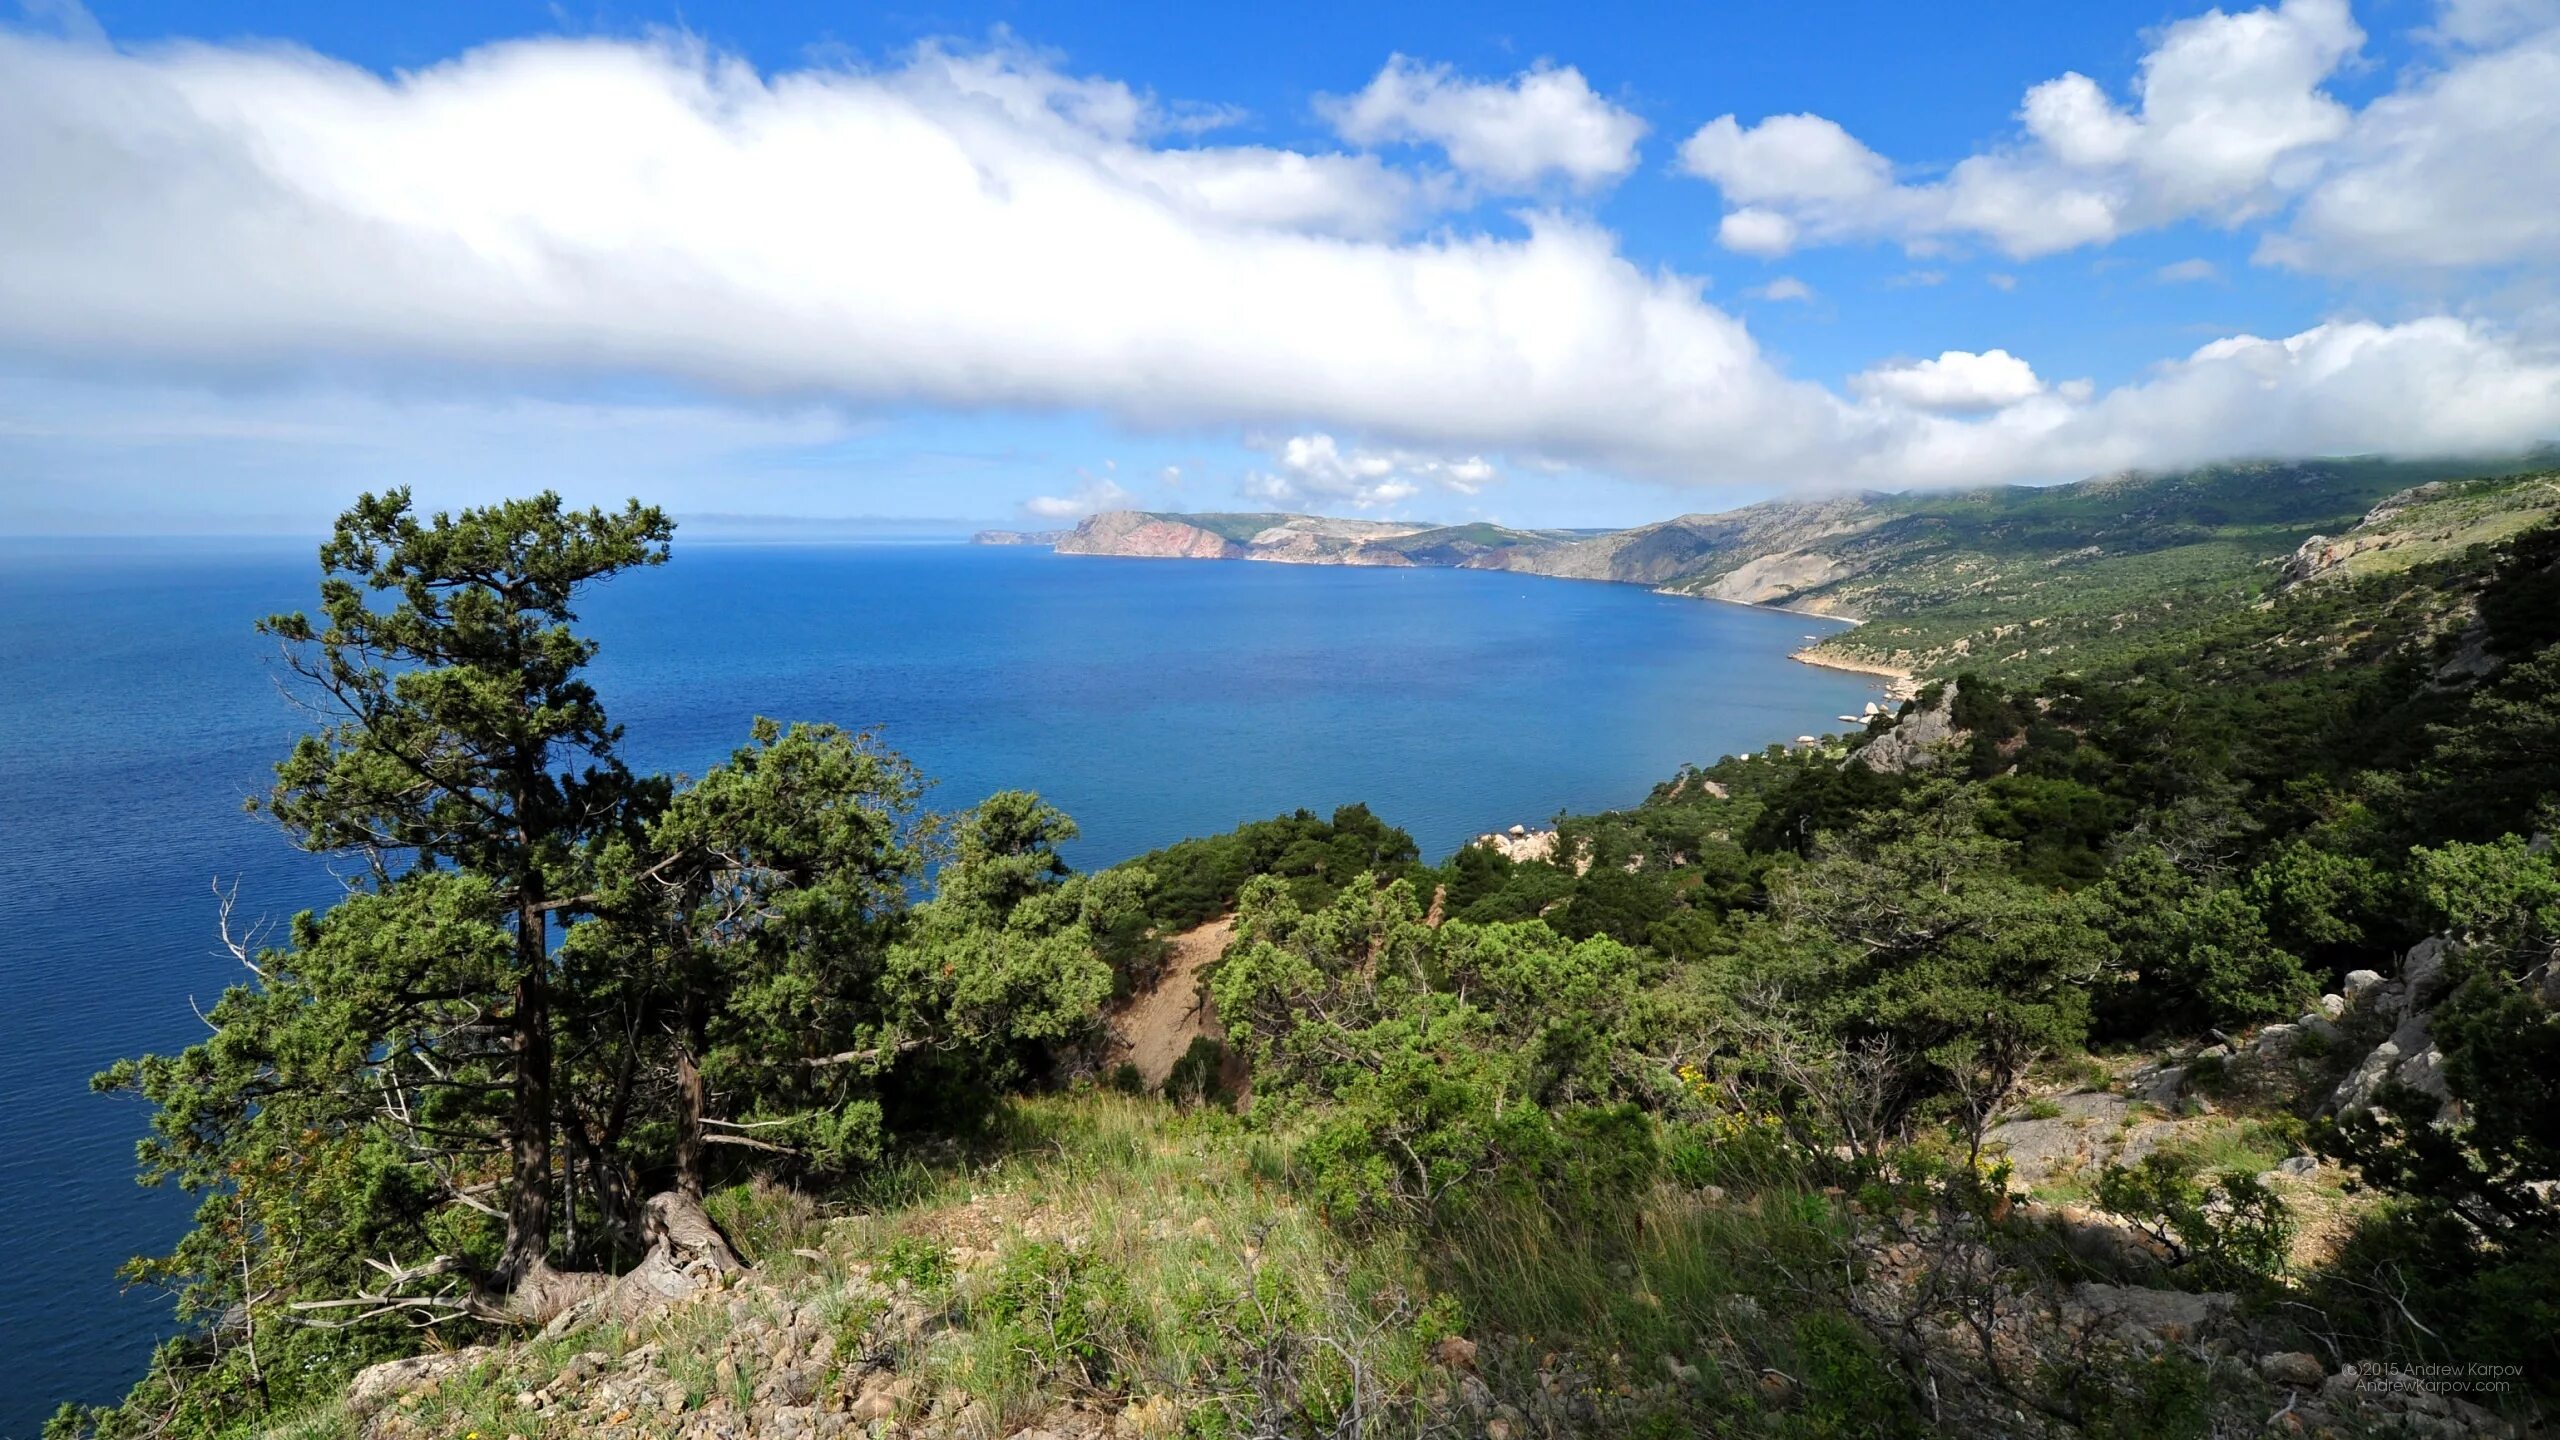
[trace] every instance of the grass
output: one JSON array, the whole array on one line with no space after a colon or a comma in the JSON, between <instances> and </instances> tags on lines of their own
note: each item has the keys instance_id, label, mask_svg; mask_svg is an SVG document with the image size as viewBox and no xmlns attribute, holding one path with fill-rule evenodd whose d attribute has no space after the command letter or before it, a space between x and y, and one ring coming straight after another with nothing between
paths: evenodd
<instances>
[{"instance_id":1,"label":"grass","mask_svg":"<svg viewBox=\"0 0 2560 1440\"><path fill-rule=\"evenodd\" d=\"M1873 1263L1870 1227L1905 1201L1826 1190L1782 1165L1730 1169L1722 1187L1665 1182L1615 1210L1565 1215L1531 1199L1482 1200L1431 1228L1348 1233L1314 1213L1291 1184L1291 1136L1254 1131L1231 1115L1097 1091L1014 1102L988 1148L900 1171L883 1186L889 1203L828 1217L784 1192L745 1186L713 1196L712 1207L762 1263L729 1288L637 1321L523 1343L370 1421L372 1435L547 1439L613 1428L644 1436L774 1403L758 1386L823 1354L819 1394L897 1425L990 1439L1100 1414L1133 1440L1334 1432L1357 1409L1364 1434L1420 1435L1479 1404L1511 1406L1535 1432L1628 1437L1741 1432L1796 1436L1911 1433L1912 1400L1877 1340L1842 1308L1844 1277ZM2214 1164L2255 1165L2271 1140L2262 1127L2235 1122L2213 1141ZM269 1430L274 1440L335 1440L358 1433L355 1419L332 1409ZM589 1354L597 1363L557 1400L520 1404Z\"/></svg>"}]
</instances>

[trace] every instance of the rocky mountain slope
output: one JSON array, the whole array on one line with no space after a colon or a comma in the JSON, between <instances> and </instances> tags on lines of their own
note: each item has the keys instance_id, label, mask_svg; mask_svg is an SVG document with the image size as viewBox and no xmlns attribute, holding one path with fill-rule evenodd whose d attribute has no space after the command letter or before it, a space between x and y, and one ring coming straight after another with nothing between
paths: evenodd
<instances>
[{"instance_id":1,"label":"rocky mountain slope","mask_svg":"<svg viewBox=\"0 0 2560 1440\"><path fill-rule=\"evenodd\" d=\"M2086 658L2092 637L2121 635L2127 643L2207 607L2253 600L2277 583L2386 549L2407 561L2517 530L2560 506L2560 488L2545 457L2515 461L2350 459L2220 465L2166 475L2130 474L2064 485L1775 501L1607 532L1514 529L1485 523L1452 526L1292 515L1103 512L1053 541L1059 553L1337 564L1464 567L1644 585L1670 592L1870 622L1813 647L1804 658L1890 672L1948 675L1961 667L2023 675L2051 668L2065 652ZM2391 562L2362 558L2353 574Z\"/></svg>"}]
</instances>

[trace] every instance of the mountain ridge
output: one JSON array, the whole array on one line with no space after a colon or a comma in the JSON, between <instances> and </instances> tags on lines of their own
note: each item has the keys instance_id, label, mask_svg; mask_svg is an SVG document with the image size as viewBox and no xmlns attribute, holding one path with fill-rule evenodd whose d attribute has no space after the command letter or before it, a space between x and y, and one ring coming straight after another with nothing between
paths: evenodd
<instances>
[{"instance_id":1,"label":"mountain ridge","mask_svg":"<svg viewBox=\"0 0 2560 1440\"><path fill-rule=\"evenodd\" d=\"M1764 606L1858 622L1858 628L1814 643L1799 658L1888 674L1941 675L1960 665L2026 675L2076 647L2045 643L2033 632L2060 625L2080 635L2147 630L2189 597L2222 599L2278 583L2282 567L2313 537L2344 535L2393 498L2449 481L2485 487L2469 504L2534 508L2551 489L2492 484L2551 467L2548 453L2511 459L2340 459L2236 462L2173 472L2130 472L2048 487L2008 486L1933 492L1867 492L1809 499L1782 499L1600 532L1287 514L1103 511L1054 539L1057 553L1349 565L1461 568L1645 585L1661 592Z\"/></svg>"}]
</instances>

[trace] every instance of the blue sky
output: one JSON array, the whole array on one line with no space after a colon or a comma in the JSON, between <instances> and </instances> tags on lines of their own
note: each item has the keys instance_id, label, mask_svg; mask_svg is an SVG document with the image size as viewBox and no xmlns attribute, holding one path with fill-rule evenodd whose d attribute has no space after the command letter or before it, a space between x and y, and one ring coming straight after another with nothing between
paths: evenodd
<instances>
[{"instance_id":1,"label":"blue sky","mask_svg":"<svg viewBox=\"0 0 2560 1440\"><path fill-rule=\"evenodd\" d=\"M43 2L0 30L0 532L308 530L357 489L404 482L439 504L551 485L584 499L640 493L690 515L819 517L905 529L1068 522L1094 507L1281 508L1548 524L1621 524L1786 493L2024 481L2263 454L2506 452L2560 437L2560 2L2543 0L2285 0L2255 9L2173 4L1408 6L190 5Z\"/></svg>"}]
</instances>

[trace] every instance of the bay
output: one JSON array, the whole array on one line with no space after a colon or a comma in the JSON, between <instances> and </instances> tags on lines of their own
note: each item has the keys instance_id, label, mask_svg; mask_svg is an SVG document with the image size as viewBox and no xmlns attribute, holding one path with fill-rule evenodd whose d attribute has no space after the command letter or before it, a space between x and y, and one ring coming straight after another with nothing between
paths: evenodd
<instances>
[{"instance_id":1,"label":"bay","mask_svg":"<svg viewBox=\"0 0 2560 1440\"><path fill-rule=\"evenodd\" d=\"M1439 858L1483 830L1634 803L1680 766L1826 729L1877 693L1865 680L1786 659L1822 621L1616 586L1476 572L1113 559L969 545L687 545L671 565L614 579L584 606L584 627L604 644L593 675L637 765L697 773L743 742L755 715L875 727L939 781L928 803L956 810L999 788L1035 788L1083 826L1070 858L1088 867L1276 813L1365 802ZM308 542L0 542L0 1105L0 1253L19 1258L0 1294L0 1435L32 1435L58 1401L114 1398L171 1324L165 1299L119 1288L116 1264L175 1238L193 1202L132 1183L132 1147L146 1120L138 1104L90 1095L86 1077L118 1057L184 1046L205 1032L193 1013L242 974L217 944L215 886L238 886L240 920L281 919L334 893L328 867L240 808L309 719L287 700L255 617L313 603L316 572Z\"/></svg>"}]
</instances>

